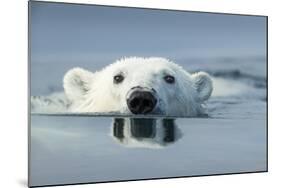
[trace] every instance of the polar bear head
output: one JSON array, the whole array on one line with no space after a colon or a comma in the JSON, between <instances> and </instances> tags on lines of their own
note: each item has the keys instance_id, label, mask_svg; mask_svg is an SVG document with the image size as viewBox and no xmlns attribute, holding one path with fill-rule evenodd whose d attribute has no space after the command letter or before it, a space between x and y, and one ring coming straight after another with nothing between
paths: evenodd
<instances>
[{"instance_id":1,"label":"polar bear head","mask_svg":"<svg viewBox=\"0 0 281 188\"><path fill-rule=\"evenodd\" d=\"M95 73L79 68L75 68L68 71L64 78L64 88L67 98L71 101L70 110L74 112L118 112L128 114L156 114L182 116L197 116L205 113L203 106L204 102L210 97L213 88L211 78L207 73L201 72L190 74L178 65L164 58L153 57L149 58L132 57L118 60L114 63Z\"/></svg>"}]
</instances>

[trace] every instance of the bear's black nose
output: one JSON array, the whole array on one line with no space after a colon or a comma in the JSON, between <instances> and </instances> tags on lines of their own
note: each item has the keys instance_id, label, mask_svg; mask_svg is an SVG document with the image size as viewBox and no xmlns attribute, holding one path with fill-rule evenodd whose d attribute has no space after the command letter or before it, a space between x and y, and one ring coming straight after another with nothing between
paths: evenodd
<instances>
[{"instance_id":1,"label":"bear's black nose","mask_svg":"<svg viewBox=\"0 0 281 188\"><path fill-rule=\"evenodd\" d=\"M132 92L127 100L127 104L129 108L130 111L134 114L145 114L151 112L154 108L156 106L157 100L152 93L148 91L144 91L136 90L137 91Z\"/></svg>"}]
</instances>

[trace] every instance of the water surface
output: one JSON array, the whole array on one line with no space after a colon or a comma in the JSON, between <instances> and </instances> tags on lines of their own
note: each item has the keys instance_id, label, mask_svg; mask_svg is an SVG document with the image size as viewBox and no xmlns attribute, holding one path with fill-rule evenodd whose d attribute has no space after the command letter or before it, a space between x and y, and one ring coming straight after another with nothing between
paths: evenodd
<instances>
[{"instance_id":1,"label":"water surface","mask_svg":"<svg viewBox=\"0 0 281 188\"><path fill-rule=\"evenodd\" d=\"M166 127L163 119L154 119L149 121L156 121L156 124L145 122L141 126L127 129L120 127L121 118L100 117L58 116L42 116L32 115L31 120L32 126L31 133L31 148L30 181L31 185L42 185L84 182L97 182L153 178L231 173L259 171L266 171L266 121L261 117L254 120L247 118L239 119L185 118L179 118L175 120L167 120ZM131 121L127 117L124 121ZM131 134L128 137L128 130Z\"/></svg>"}]
</instances>

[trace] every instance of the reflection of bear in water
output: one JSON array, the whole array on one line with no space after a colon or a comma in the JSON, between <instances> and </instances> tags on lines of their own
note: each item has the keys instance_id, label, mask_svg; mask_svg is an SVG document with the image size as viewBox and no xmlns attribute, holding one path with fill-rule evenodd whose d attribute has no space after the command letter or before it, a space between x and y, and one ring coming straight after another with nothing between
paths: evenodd
<instances>
[{"instance_id":1,"label":"reflection of bear in water","mask_svg":"<svg viewBox=\"0 0 281 188\"><path fill-rule=\"evenodd\" d=\"M112 130L112 134L114 139L119 143L125 146L130 147L156 148L161 148L177 141L181 136L181 132L175 124L173 119L146 119L115 118L113 123Z\"/></svg>"}]
</instances>

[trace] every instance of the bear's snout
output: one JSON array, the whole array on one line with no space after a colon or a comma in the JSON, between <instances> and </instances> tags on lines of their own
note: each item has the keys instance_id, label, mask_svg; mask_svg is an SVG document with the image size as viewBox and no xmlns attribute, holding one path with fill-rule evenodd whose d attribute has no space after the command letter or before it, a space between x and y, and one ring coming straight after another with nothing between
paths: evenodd
<instances>
[{"instance_id":1,"label":"bear's snout","mask_svg":"<svg viewBox=\"0 0 281 188\"><path fill-rule=\"evenodd\" d=\"M151 91L145 88L139 87L134 87L136 88L132 88L127 98L127 104L130 111L134 114L146 114L152 112L155 106L156 106L157 100L154 94L154 92L156 91L152 90Z\"/></svg>"}]
</instances>

